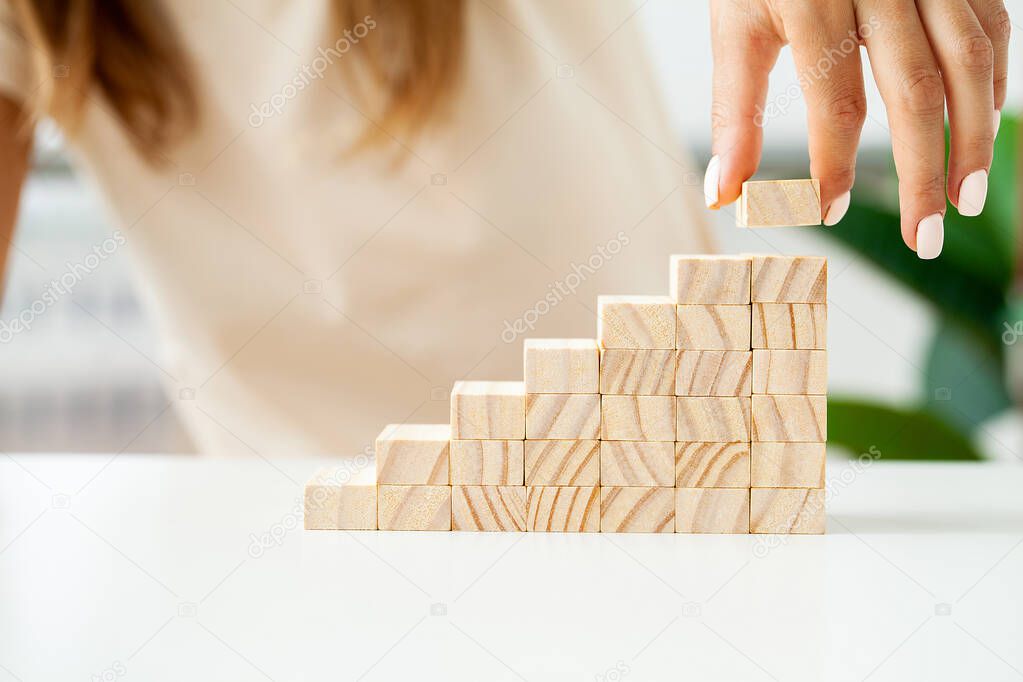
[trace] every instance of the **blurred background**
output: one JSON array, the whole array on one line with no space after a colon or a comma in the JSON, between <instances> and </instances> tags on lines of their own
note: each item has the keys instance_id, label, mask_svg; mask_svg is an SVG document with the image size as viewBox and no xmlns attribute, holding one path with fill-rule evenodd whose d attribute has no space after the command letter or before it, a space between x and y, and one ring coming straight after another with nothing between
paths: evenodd
<instances>
[{"instance_id":1,"label":"blurred background","mask_svg":"<svg viewBox=\"0 0 1023 682\"><path fill-rule=\"evenodd\" d=\"M996 459L1023 462L1023 422L1012 391L1016 352L1023 353L1023 311L1014 282L1019 217L1019 142L1016 118L1023 100L1023 79L1010 80L1010 98L1000 133L987 208L983 216L966 221L949 211L945 251L938 261L922 263L900 243L886 116L871 79L868 85L868 119L864 131L853 208L839 228L743 231L733 228L734 215L729 209L714 215L719 250L826 254L830 259L830 374L829 433L831 445L855 453L877 448L887 458ZM159 341L147 316L128 259L111 258L35 321L32 332L0 346L0 452L61 451L90 452L190 452L192 447L172 407L187 396L166 396L160 369L149 359L157 355ZM24 192L13 257L0 319L9 319L35 301L48 284L47 268L58 271L108 236L114 227L88 179L72 175L58 130L44 124L39 131L34 170ZM650 52L668 97L680 144L687 146L701 165L708 159L711 65L706 4L650 0L636 4L635 18L650 35ZM773 74L769 101L776 105L766 128L766 148L760 178L808 176L804 103L796 92L797 75L787 50ZM1014 25L1011 75L1023 65L1023 0L1008 2Z\"/></svg>"}]
</instances>

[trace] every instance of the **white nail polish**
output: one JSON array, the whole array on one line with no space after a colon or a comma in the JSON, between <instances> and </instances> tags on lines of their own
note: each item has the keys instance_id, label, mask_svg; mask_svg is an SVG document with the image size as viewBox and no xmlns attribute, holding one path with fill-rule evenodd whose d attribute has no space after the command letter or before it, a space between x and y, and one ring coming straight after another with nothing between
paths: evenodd
<instances>
[{"instance_id":1,"label":"white nail polish","mask_svg":"<svg viewBox=\"0 0 1023 682\"><path fill-rule=\"evenodd\" d=\"M1001 119L1001 112L998 110L994 110L994 134L996 138L999 131Z\"/></svg>"},{"instance_id":2,"label":"white nail polish","mask_svg":"<svg viewBox=\"0 0 1023 682\"><path fill-rule=\"evenodd\" d=\"M960 186L958 202L958 210L961 216L971 217L979 215L983 210L986 200L988 188L988 173L984 170L979 170L971 173L963 179Z\"/></svg>"},{"instance_id":3,"label":"white nail polish","mask_svg":"<svg viewBox=\"0 0 1023 682\"><path fill-rule=\"evenodd\" d=\"M704 180L704 196L707 207L714 207L718 204L720 173L720 159L718 155L714 155L710 160L707 167Z\"/></svg>"},{"instance_id":4,"label":"white nail polish","mask_svg":"<svg viewBox=\"0 0 1023 682\"><path fill-rule=\"evenodd\" d=\"M917 254L920 259L933 259L938 257L942 251L944 233L943 224L943 218L941 214L934 214L924 218L918 223L917 234Z\"/></svg>"},{"instance_id":5,"label":"white nail polish","mask_svg":"<svg viewBox=\"0 0 1023 682\"><path fill-rule=\"evenodd\" d=\"M832 226L838 223L845 215L849 207L851 198L851 194L847 191L835 199L828 208L823 220L824 226Z\"/></svg>"}]
</instances>

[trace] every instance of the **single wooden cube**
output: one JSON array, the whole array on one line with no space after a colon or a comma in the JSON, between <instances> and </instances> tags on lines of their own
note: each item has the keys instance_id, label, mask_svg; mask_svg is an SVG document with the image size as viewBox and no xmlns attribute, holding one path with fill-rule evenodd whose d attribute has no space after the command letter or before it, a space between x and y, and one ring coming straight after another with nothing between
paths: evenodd
<instances>
[{"instance_id":1,"label":"single wooden cube","mask_svg":"<svg viewBox=\"0 0 1023 682\"><path fill-rule=\"evenodd\" d=\"M448 424L392 424L385 427L375 440L377 482L381 484L422 485L447 485L449 481L449 459L451 430Z\"/></svg>"},{"instance_id":2,"label":"single wooden cube","mask_svg":"<svg viewBox=\"0 0 1023 682\"><path fill-rule=\"evenodd\" d=\"M753 264L751 293L753 303L827 303L827 259L823 257L761 255L752 257Z\"/></svg>"},{"instance_id":3,"label":"single wooden cube","mask_svg":"<svg viewBox=\"0 0 1023 682\"><path fill-rule=\"evenodd\" d=\"M793 180L747 181L743 183L736 214L736 226L741 227L776 227L821 225L822 218L819 181L815 179L791 179Z\"/></svg>"},{"instance_id":4,"label":"single wooden cube","mask_svg":"<svg viewBox=\"0 0 1023 682\"><path fill-rule=\"evenodd\" d=\"M603 440L600 444L600 484L610 486L674 486L674 442L617 441Z\"/></svg>"},{"instance_id":5,"label":"single wooden cube","mask_svg":"<svg viewBox=\"0 0 1023 682\"><path fill-rule=\"evenodd\" d=\"M751 487L778 488L825 488L826 444L822 443L755 442L751 444Z\"/></svg>"},{"instance_id":6,"label":"single wooden cube","mask_svg":"<svg viewBox=\"0 0 1023 682\"><path fill-rule=\"evenodd\" d=\"M775 303L754 303L753 307L752 322L752 348L757 349L826 349L827 304Z\"/></svg>"},{"instance_id":7,"label":"single wooden cube","mask_svg":"<svg viewBox=\"0 0 1023 682\"><path fill-rule=\"evenodd\" d=\"M753 350L753 393L765 394L827 395L827 351L819 350Z\"/></svg>"},{"instance_id":8,"label":"single wooden cube","mask_svg":"<svg viewBox=\"0 0 1023 682\"><path fill-rule=\"evenodd\" d=\"M752 391L752 351L689 350L678 350L677 355L674 393L679 396L750 396Z\"/></svg>"},{"instance_id":9,"label":"single wooden cube","mask_svg":"<svg viewBox=\"0 0 1023 682\"><path fill-rule=\"evenodd\" d=\"M640 487L600 486L600 531L606 533L629 532L656 533L674 533L675 517L674 487Z\"/></svg>"},{"instance_id":10,"label":"single wooden cube","mask_svg":"<svg viewBox=\"0 0 1023 682\"><path fill-rule=\"evenodd\" d=\"M526 525L527 531L536 532L599 532L599 486L572 487L564 486L527 486L526 501L527 512Z\"/></svg>"},{"instance_id":11,"label":"single wooden cube","mask_svg":"<svg viewBox=\"0 0 1023 682\"><path fill-rule=\"evenodd\" d=\"M697 442L677 442L675 446L675 475L674 486L680 488L750 488L750 446L748 442L723 443Z\"/></svg>"},{"instance_id":12,"label":"single wooden cube","mask_svg":"<svg viewBox=\"0 0 1023 682\"><path fill-rule=\"evenodd\" d=\"M611 395L602 395L601 400L601 440L649 441L675 441L675 411L674 398L669 396Z\"/></svg>"},{"instance_id":13,"label":"single wooden cube","mask_svg":"<svg viewBox=\"0 0 1023 682\"><path fill-rule=\"evenodd\" d=\"M526 394L526 438L531 439L598 439L600 414L600 394Z\"/></svg>"},{"instance_id":14,"label":"single wooden cube","mask_svg":"<svg viewBox=\"0 0 1023 682\"><path fill-rule=\"evenodd\" d=\"M453 440L451 444L450 457L450 476L452 485L524 485L524 442L520 440Z\"/></svg>"},{"instance_id":15,"label":"single wooden cube","mask_svg":"<svg viewBox=\"0 0 1023 682\"><path fill-rule=\"evenodd\" d=\"M752 441L771 442L827 442L827 396L773 395L752 395Z\"/></svg>"},{"instance_id":16,"label":"single wooden cube","mask_svg":"<svg viewBox=\"0 0 1023 682\"><path fill-rule=\"evenodd\" d=\"M547 394L568 393L597 394L599 389L599 355L597 343L594 339L526 339L524 343L524 381L526 394L543 393Z\"/></svg>"},{"instance_id":17,"label":"single wooden cube","mask_svg":"<svg viewBox=\"0 0 1023 682\"><path fill-rule=\"evenodd\" d=\"M750 530L754 533L799 534L824 534L826 525L825 489L773 488L755 488L751 491L750 516Z\"/></svg>"},{"instance_id":18,"label":"single wooden cube","mask_svg":"<svg viewBox=\"0 0 1023 682\"><path fill-rule=\"evenodd\" d=\"M503 381L457 381L451 393L451 437L455 439L499 439L522 440L525 435L525 394L523 382Z\"/></svg>"},{"instance_id":19,"label":"single wooden cube","mask_svg":"<svg viewBox=\"0 0 1023 682\"><path fill-rule=\"evenodd\" d=\"M602 348L651 349L675 349L675 303L667 296L635 296L598 296L598 340Z\"/></svg>"},{"instance_id":20,"label":"single wooden cube","mask_svg":"<svg viewBox=\"0 0 1023 682\"><path fill-rule=\"evenodd\" d=\"M748 256L698 255L671 255L670 260L670 296L677 304L750 304L751 260Z\"/></svg>"},{"instance_id":21,"label":"single wooden cube","mask_svg":"<svg viewBox=\"0 0 1023 682\"><path fill-rule=\"evenodd\" d=\"M599 481L599 440L526 440L525 445L525 484L533 486L578 486L597 485Z\"/></svg>"},{"instance_id":22,"label":"single wooden cube","mask_svg":"<svg viewBox=\"0 0 1023 682\"><path fill-rule=\"evenodd\" d=\"M375 467L367 466L357 470L344 466L321 469L307 482L304 491L304 527L308 530L375 530L377 526L377 492Z\"/></svg>"},{"instance_id":23,"label":"single wooden cube","mask_svg":"<svg viewBox=\"0 0 1023 682\"><path fill-rule=\"evenodd\" d=\"M465 486L457 485L452 487L451 510L451 526L453 531L525 531L526 517L526 490L524 486Z\"/></svg>"},{"instance_id":24,"label":"single wooden cube","mask_svg":"<svg viewBox=\"0 0 1023 682\"><path fill-rule=\"evenodd\" d=\"M600 376L600 393L605 394L632 395L672 395L674 388L675 362L675 350L634 349L603 349L601 353Z\"/></svg>"},{"instance_id":25,"label":"single wooden cube","mask_svg":"<svg viewBox=\"0 0 1023 682\"><path fill-rule=\"evenodd\" d=\"M677 310L677 341L679 349L692 350L732 350L749 351L751 347L751 305L678 305Z\"/></svg>"},{"instance_id":26,"label":"single wooden cube","mask_svg":"<svg viewBox=\"0 0 1023 682\"><path fill-rule=\"evenodd\" d=\"M744 534L750 532L750 493L749 489L729 488L676 488L676 533L733 533Z\"/></svg>"},{"instance_id":27,"label":"single wooden cube","mask_svg":"<svg viewBox=\"0 0 1023 682\"><path fill-rule=\"evenodd\" d=\"M741 442L750 440L750 398L744 397L677 397L676 402L677 427L676 440L682 442Z\"/></svg>"},{"instance_id":28,"label":"single wooden cube","mask_svg":"<svg viewBox=\"0 0 1023 682\"><path fill-rule=\"evenodd\" d=\"M380 530L422 530L449 531L451 527L451 487L430 485L378 485L378 518Z\"/></svg>"}]
</instances>

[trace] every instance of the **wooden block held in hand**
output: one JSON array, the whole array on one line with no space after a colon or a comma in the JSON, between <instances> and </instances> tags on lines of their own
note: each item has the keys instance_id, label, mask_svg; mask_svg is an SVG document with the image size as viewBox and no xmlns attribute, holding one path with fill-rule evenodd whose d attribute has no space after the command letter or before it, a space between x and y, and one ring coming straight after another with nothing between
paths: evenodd
<instances>
[{"instance_id":1,"label":"wooden block held in hand","mask_svg":"<svg viewBox=\"0 0 1023 682\"><path fill-rule=\"evenodd\" d=\"M377 526L377 493L375 468L367 464L364 468L353 471L353 467L345 466L320 469L306 484L304 492L304 527L308 530L375 530Z\"/></svg>"},{"instance_id":2,"label":"wooden block held in hand","mask_svg":"<svg viewBox=\"0 0 1023 682\"><path fill-rule=\"evenodd\" d=\"M422 530L449 531L451 527L451 486L399 485L379 485L378 490L378 518L380 530Z\"/></svg>"},{"instance_id":3,"label":"wooden block held in hand","mask_svg":"<svg viewBox=\"0 0 1023 682\"><path fill-rule=\"evenodd\" d=\"M525 445L525 484L533 486L578 486L597 485L599 481L599 440L526 440Z\"/></svg>"},{"instance_id":4,"label":"wooden block held in hand","mask_svg":"<svg viewBox=\"0 0 1023 682\"><path fill-rule=\"evenodd\" d=\"M737 208L736 223L737 227L775 227L820 225L822 221L819 180L814 179L791 179L793 180L744 181Z\"/></svg>"},{"instance_id":5,"label":"wooden block held in hand","mask_svg":"<svg viewBox=\"0 0 1023 682\"><path fill-rule=\"evenodd\" d=\"M675 383L675 394L681 396L750 396L752 391L752 351L678 350Z\"/></svg>"},{"instance_id":6,"label":"wooden block held in hand","mask_svg":"<svg viewBox=\"0 0 1023 682\"><path fill-rule=\"evenodd\" d=\"M526 438L531 439L598 439L600 412L600 394L526 394Z\"/></svg>"},{"instance_id":7,"label":"wooden block held in hand","mask_svg":"<svg viewBox=\"0 0 1023 682\"><path fill-rule=\"evenodd\" d=\"M600 484L608 486L674 486L674 442L617 441L603 440L600 444Z\"/></svg>"},{"instance_id":8,"label":"wooden block held in hand","mask_svg":"<svg viewBox=\"0 0 1023 682\"><path fill-rule=\"evenodd\" d=\"M822 303L818 304L784 303L754 303L752 318L752 348L757 349L788 349L821 350L826 349L827 305Z\"/></svg>"},{"instance_id":9,"label":"wooden block held in hand","mask_svg":"<svg viewBox=\"0 0 1023 682\"><path fill-rule=\"evenodd\" d=\"M601 400L601 440L653 441L675 441L675 411L674 398L669 396L613 395L602 395Z\"/></svg>"},{"instance_id":10,"label":"wooden block held in hand","mask_svg":"<svg viewBox=\"0 0 1023 682\"><path fill-rule=\"evenodd\" d=\"M672 255L670 259L670 296L678 304L750 304L751 258L746 256L688 255Z\"/></svg>"},{"instance_id":11,"label":"wooden block held in hand","mask_svg":"<svg viewBox=\"0 0 1023 682\"><path fill-rule=\"evenodd\" d=\"M600 393L605 394L632 395L672 395L674 389L675 361L675 350L634 349L602 349L601 354L600 377Z\"/></svg>"},{"instance_id":12,"label":"wooden block held in hand","mask_svg":"<svg viewBox=\"0 0 1023 682\"><path fill-rule=\"evenodd\" d=\"M635 487L600 486L600 532L629 532L674 533L675 505L673 487Z\"/></svg>"},{"instance_id":13,"label":"wooden block held in hand","mask_svg":"<svg viewBox=\"0 0 1023 682\"><path fill-rule=\"evenodd\" d=\"M721 443L703 442L678 442L675 446L675 486L679 488L748 488L750 484L750 447L748 442Z\"/></svg>"},{"instance_id":14,"label":"wooden block held in hand","mask_svg":"<svg viewBox=\"0 0 1023 682\"><path fill-rule=\"evenodd\" d=\"M524 531L526 519L526 490L524 486L453 486L451 504L451 526L453 531Z\"/></svg>"},{"instance_id":15,"label":"wooden block held in hand","mask_svg":"<svg viewBox=\"0 0 1023 682\"><path fill-rule=\"evenodd\" d=\"M676 533L750 533L750 493L749 489L676 488Z\"/></svg>"},{"instance_id":16,"label":"wooden block held in hand","mask_svg":"<svg viewBox=\"0 0 1023 682\"><path fill-rule=\"evenodd\" d=\"M827 442L827 396L771 395L752 395L752 441L771 442Z\"/></svg>"},{"instance_id":17,"label":"wooden block held in hand","mask_svg":"<svg viewBox=\"0 0 1023 682\"><path fill-rule=\"evenodd\" d=\"M675 303L668 296L656 296L636 295L634 296L598 296L598 340L602 348L657 349L675 349Z\"/></svg>"},{"instance_id":18,"label":"wooden block held in hand","mask_svg":"<svg viewBox=\"0 0 1023 682\"><path fill-rule=\"evenodd\" d=\"M392 424L385 427L375 441L377 482L383 484L422 485L447 485L449 480L449 446L451 435L450 425L445 424Z\"/></svg>"},{"instance_id":19,"label":"wooden block held in hand","mask_svg":"<svg viewBox=\"0 0 1023 682\"><path fill-rule=\"evenodd\" d=\"M526 339L524 345L524 381L526 393L583 393L594 394L598 392L599 358L597 342L593 339Z\"/></svg>"},{"instance_id":20,"label":"wooden block held in hand","mask_svg":"<svg viewBox=\"0 0 1023 682\"><path fill-rule=\"evenodd\" d=\"M775 488L753 488L751 492L750 517L750 530L754 533L801 534L823 534L826 526L825 493L822 489Z\"/></svg>"},{"instance_id":21,"label":"wooden block held in hand","mask_svg":"<svg viewBox=\"0 0 1023 682\"><path fill-rule=\"evenodd\" d=\"M451 444L450 457L450 478L452 484L465 485L523 485L524 477L524 442L520 440L453 440Z\"/></svg>"},{"instance_id":22,"label":"wooden block held in hand","mask_svg":"<svg viewBox=\"0 0 1023 682\"><path fill-rule=\"evenodd\" d=\"M827 303L827 259L823 257L797 256L755 256L751 257L753 262L751 294L753 303Z\"/></svg>"},{"instance_id":23,"label":"wooden block held in hand","mask_svg":"<svg viewBox=\"0 0 1023 682\"><path fill-rule=\"evenodd\" d=\"M677 348L688 350L733 350L748 351L751 347L751 305L678 305L677 310Z\"/></svg>"},{"instance_id":24,"label":"wooden block held in hand","mask_svg":"<svg viewBox=\"0 0 1023 682\"><path fill-rule=\"evenodd\" d=\"M527 530L533 532L598 532L600 516L599 503L599 486L573 487L545 486L527 486L527 518L526 522Z\"/></svg>"},{"instance_id":25,"label":"wooden block held in hand","mask_svg":"<svg viewBox=\"0 0 1023 682\"><path fill-rule=\"evenodd\" d=\"M751 487L778 488L824 488L825 482L826 444L822 443L755 442L751 444Z\"/></svg>"},{"instance_id":26,"label":"wooden block held in hand","mask_svg":"<svg viewBox=\"0 0 1023 682\"><path fill-rule=\"evenodd\" d=\"M741 442L750 440L750 397L678 397L676 410L677 418L677 431L676 440L683 442Z\"/></svg>"},{"instance_id":27,"label":"wooden block held in hand","mask_svg":"<svg viewBox=\"0 0 1023 682\"><path fill-rule=\"evenodd\" d=\"M753 393L765 394L827 395L827 351L819 350L753 350Z\"/></svg>"},{"instance_id":28,"label":"wooden block held in hand","mask_svg":"<svg viewBox=\"0 0 1023 682\"><path fill-rule=\"evenodd\" d=\"M454 386L451 396L451 437L455 439L499 439L522 440L525 435L525 394L523 382L501 381L457 381Z\"/></svg>"}]
</instances>

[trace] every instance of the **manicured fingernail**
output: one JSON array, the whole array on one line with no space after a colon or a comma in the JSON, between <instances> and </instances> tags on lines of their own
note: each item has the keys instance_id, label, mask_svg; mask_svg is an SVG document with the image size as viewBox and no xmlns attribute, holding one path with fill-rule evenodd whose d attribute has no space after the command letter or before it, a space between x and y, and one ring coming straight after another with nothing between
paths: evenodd
<instances>
[{"instance_id":1,"label":"manicured fingernail","mask_svg":"<svg viewBox=\"0 0 1023 682\"><path fill-rule=\"evenodd\" d=\"M851 193L847 191L835 199L828 208L824 217L823 222L825 226L832 226L838 223L845 215L850 205Z\"/></svg>"},{"instance_id":2,"label":"manicured fingernail","mask_svg":"<svg viewBox=\"0 0 1023 682\"><path fill-rule=\"evenodd\" d=\"M998 110L994 110L994 133L996 137L1000 128L1001 116L1001 112Z\"/></svg>"},{"instance_id":3,"label":"manicured fingernail","mask_svg":"<svg viewBox=\"0 0 1023 682\"><path fill-rule=\"evenodd\" d=\"M720 159L718 155L714 155L710 160L707 167L704 180L704 194L705 202L708 208L716 208L718 203L720 174Z\"/></svg>"},{"instance_id":4,"label":"manicured fingernail","mask_svg":"<svg viewBox=\"0 0 1023 682\"><path fill-rule=\"evenodd\" d=\"M983 210L988 189L988 173L984 170L977 170L965 177L960 186L958 208L960 215L970 217L979 215Z\"/></svg>"},{"instance_id":5,"label":"manicured fingernail","mask_svg":"<svg viewBox=\"0 0 1023 682\"><path fill-rule=\"evenodd\" d=\"M943 244L943 218L941 214L934 214L924 218L918 223L917 234L917 254L919 258L929 260L940 256Z\"/></svg>"}]
</instances>

